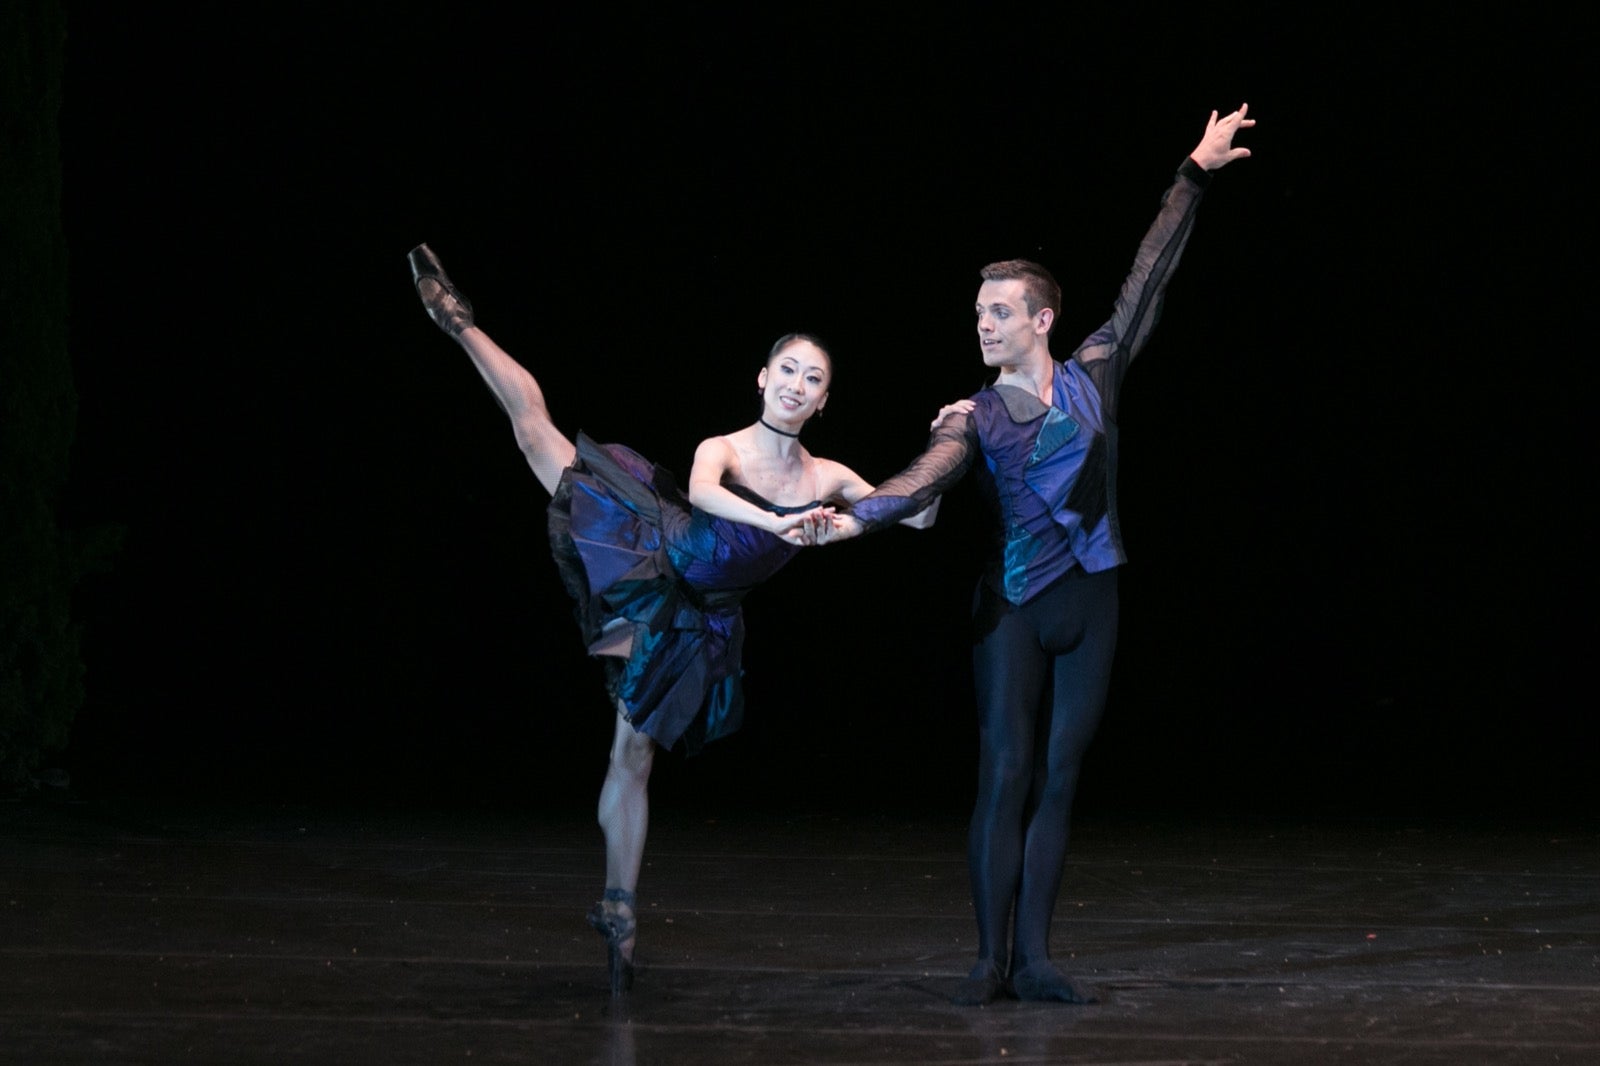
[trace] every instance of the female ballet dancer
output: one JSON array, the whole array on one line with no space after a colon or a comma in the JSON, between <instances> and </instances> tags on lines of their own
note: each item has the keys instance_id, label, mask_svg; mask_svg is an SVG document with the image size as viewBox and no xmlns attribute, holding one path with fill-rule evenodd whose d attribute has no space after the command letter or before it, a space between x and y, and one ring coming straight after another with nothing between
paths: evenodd
<instances>
[{"instance_id":1,"label":"female ballet dancer","mask_svg":"<svg viewBox=\"0 0 1600 1066\"><path fill-rule=\"evenodd\" d=\"M588 652L605 663L608 694L617 711L609 764L599 798L598 818L606 843L606 889L587 920L606 940L612 994L631 989L637 921L636 891L648 821L647 784L657 746L692 751L739 728L743 706L739 667L744 631L739 603L750 588L776 573L803 545L827 538L835 504L848 504L871 493L874 487L844 465L811 455L797 440L803 425L827 403L832 361L817 339L791 333L776 341L756 378L763 406L757 422L729 434L707 438L696 449L686 499L670 474L622 445L599 445L580 432L575 442L555 427L536 379L476 325L472 309L425 243L408 254L415 286L429 317L462 347L511 421L516 440L539 483L550 493L549 532L553 555L576 610ZM921 529L933 524L938 499L902 524Z\"/></svg>"}]
</instances>

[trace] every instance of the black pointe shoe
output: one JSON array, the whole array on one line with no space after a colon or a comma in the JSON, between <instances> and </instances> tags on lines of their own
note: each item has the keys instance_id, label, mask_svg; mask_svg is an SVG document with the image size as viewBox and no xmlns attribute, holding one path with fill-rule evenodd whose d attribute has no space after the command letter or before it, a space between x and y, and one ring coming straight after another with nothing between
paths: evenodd
<instances>
[{"instance_id":1,"label":"black pointe shoe","mask_svg":"<svg viewBox=\"0 0 1600 1066\"><path fill-rule=\"evenodd\" d=\"M961 983L951 998L952 1003L959 1006L984 1006L1010 995L1010 988L1002 973L1004 967L988 959L979 962Z\"/></svg>"},{"instance_id":2,"label":"black pointe shoe","mask_svg":"<svg viewBox=\"0 0 1600 1066\"><path fill-rule=\"evenodd\" d=\"M1100 1002L1099 997L1091 990L1079 984L1063 973L1049 961L1027 966L1011 975L1011 983L1017 998L1028 1001L1049 1001L1076 1004L1095 1004Z\"/></svg>"},{"instance_id":3,"label":"black pointe shoe","mask_svg":"<svg viewBox=\"0 0 1600 1066\"><path fill-rule=\"evenodd\" d=\"M450 281L438 259L425 242L407 254L415 286L427 313L440 328L453 337L459 337L463 330L474 325L473 310L471 304Z\"/></svg>"},{"instance_id":4,"label":"black pointe shoe","mask_svg":"<svg viewBox=\"0 0 1600 1066\"><path fill-rule=\"evenodd\" d=\"M630 991L633 983L634 967L632 960L623 954L622 945L634 938L637 924L633 914L625 918L605 906L606 902L620 903L635 911L635 894L619 888L606 888L603 902L597 902L587 916L588 923L607 940L608 966L611 994L616 997Z\"/></svg>"}]
</instances>

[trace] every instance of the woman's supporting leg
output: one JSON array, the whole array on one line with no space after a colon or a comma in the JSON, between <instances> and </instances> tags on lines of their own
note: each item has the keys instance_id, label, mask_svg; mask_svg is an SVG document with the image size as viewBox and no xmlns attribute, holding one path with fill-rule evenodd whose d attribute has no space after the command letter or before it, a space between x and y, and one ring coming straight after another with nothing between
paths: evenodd
<instances>
[{"instance_id":1,"label":"woman's supporting leg","mask_svg":"<svg viewBox=\"0 0 1600 1066\"><path fill-rule=\"evenodd\" d=\"M626 894L625 899L609 899L603 905L605 910L630 927L634 925L635 915L631 901L638 881L649 820L648 783L656 747L652 738L636 732L619 707L608 769L599 799L598 820L605 838L607 890ZM635 938L630 935L620 945L623 957L632 960Z\"/></svg>"}]
</instances>

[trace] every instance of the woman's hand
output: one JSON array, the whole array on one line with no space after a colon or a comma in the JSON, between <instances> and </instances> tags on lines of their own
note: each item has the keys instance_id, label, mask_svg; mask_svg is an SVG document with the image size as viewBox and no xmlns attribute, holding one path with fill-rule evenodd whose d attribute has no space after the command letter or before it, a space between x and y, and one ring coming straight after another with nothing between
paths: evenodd
<instances>
[{"instance_id":1,"label":"woman's hand","mask_svg":"<svg viewBox=\"0 0 1600 1066\"><path fill-rule=\"evenodd\" d=\"M831 507L817 507L801 513L786 515L774 515L769 531L793 543L806 546L822 543L823 531L830 527L836 511Z\"/></svg>"},{"instance_id":2,"label":"woman's hand","mask_svg":"<svg viewBox=\"0 0 1600 1066\"><path fill-rule=\"evenodd\" d=\"M861 534L861 524L851 515L838 513L830 509L827 523L818 527L815 532L816 538L814 542L817 545L824 545L850 539Z\"/></svg>"}]
</instances>

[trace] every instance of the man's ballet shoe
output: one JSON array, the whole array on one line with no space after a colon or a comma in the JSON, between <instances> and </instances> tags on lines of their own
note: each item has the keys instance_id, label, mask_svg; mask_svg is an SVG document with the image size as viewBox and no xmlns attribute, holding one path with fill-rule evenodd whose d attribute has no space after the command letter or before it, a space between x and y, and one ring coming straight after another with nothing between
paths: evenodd
<instances>
[{"instance_id":1,"label":"man's ballet shoe","mask_svg":"<svg viewBox=\"0 0 1600 1066\"><path fill-rule=\"evenodd\" d=\"M1043 962L1038 964L1030 965L1012 974L1011 981L1012 988L1018 999L1029 1001L1051 1001L1076 1004L1094 1004L1100 1002L1099 997L1092 991L1071 979L1050 962Z\"/></svg>"},{"instance_id":2,"label":"man's ballet shoe","mask_svg":"<svg viewBox=\"0 0 1600 1066\"><path fill-rule=\"evenodd\" d=\"M1002 967L989 960L983 960L976 965L967 978L963 980L951 998L953 1004L961 1006L983 1006L1012 995L1011 990L1001 971Z\"/></svg>"}]
</instances>

